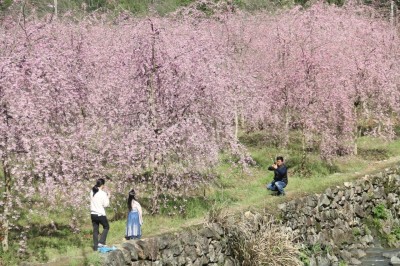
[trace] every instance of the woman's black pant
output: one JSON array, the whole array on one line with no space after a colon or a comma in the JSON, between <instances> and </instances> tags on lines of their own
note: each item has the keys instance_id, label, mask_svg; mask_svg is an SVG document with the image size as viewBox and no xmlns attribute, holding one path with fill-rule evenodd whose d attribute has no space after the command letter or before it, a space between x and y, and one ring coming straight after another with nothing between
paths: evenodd
<instances>
[{"instance_id":1,"label":"woman's black pant","mask_svg":"<svg viewBox=\"0 0 400 266\"><path fill-rule=\"evenodd\" d=\"M106 244L106 240L109 229L109 224L106 216L100 216L95 214L91 214L91 218L93 227L93 244L94 244L93 248L96 252L99 243L104 245ZM99 240L99 227L100 223L103 227L103 231Z\"/></svg>"}]
</instances>

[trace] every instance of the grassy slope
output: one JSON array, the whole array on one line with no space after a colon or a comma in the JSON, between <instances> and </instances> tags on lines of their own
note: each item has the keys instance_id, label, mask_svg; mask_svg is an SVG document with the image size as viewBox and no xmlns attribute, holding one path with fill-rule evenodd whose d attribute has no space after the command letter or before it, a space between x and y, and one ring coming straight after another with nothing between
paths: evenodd
<instances>
[{"instance_id":1,"label":"grassy slope","mask_svg":"<svg viewBox=\"0 0 400 266\"><path fill-rule=\"evenodd\" d=\"M339 172L329 175L319 175L317 168L315 174L309 178L300 177L289 171L289 184L286 190L288 195L284 198L273 197L265 188L265 184L271 180L273 174L267 170L269 154L270 149L257 147L250 147L250 152L258 162L258 166L250 168L245 172L232 168L227 164L222 164L218 169L219 177L215 184L206 190L206 194L208 206L200 201L194 201L188 209L191 218L159 216L151 216L145 215L143 230L144 238L167 232L173 232L189 226L201 224L207 215L209 209L215 206L224 206L226 211L230 213L246 210L266 210L272 213L276 210L275 206L284 201L314 193L318 193L331 186L341 185L346 181L350 181L370 173L380 171L395 164L400 162L400 140L390 143L376 140L372 141L368 137L359 141L359 149L369 152L377 149L384 150L387 159L381 160L368 160L358 157L341 157L334 162ZM96 264L100 259L99 254L91 252L91 238L89 234L85 241L87 247L81 249L70 247L63 250L62 254L54 249L47 249L47 256L54 262L46 265L67 265ZM111 222L111 228L108 238L108 245L117 245L124 241L125 220ZM87 223L86 233L90 231L90 223ZM382 157L378 153L378 159Z\"/></svg>"}]
</instances>

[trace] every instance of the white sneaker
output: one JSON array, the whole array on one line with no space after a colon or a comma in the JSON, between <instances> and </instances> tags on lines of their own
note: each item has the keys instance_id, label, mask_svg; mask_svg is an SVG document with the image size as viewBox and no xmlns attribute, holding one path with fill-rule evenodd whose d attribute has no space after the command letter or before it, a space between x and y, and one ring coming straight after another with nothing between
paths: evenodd
<instances>
[{"instance_id":1,"label":"white sneaker","mask_svg":"<svg viewBox=\"0 0 400 266\"><path fill-rule=\"evenodd\" d=\"M106 245L104 244L98 243L98 247L106 247Z\"/></svg>"}]
</instances>

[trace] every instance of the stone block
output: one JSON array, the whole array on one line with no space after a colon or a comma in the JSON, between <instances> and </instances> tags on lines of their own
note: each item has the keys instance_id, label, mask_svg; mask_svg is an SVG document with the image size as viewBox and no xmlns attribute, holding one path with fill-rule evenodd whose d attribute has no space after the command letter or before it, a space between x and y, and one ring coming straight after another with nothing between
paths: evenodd
<instances>
[{"instance_id":1,"label":"stone block","mask_svg":"<svg viewBox=\"0 0 400 266\"><path fill-rule=\"evenodd\" d=\"M127 242L121 245L122 248L130 252L130 255L131 261L137 261L138 259L138 252L136 247L133 243Z\"/></svg>"},{"instance_id":2,"label":"stone block","mask_svg":"<svg viewBox=\"0 0 400 266\"><path fill-rule=\"evenodd\" d=\"M349 251L352 253L353 257L354 257L359 259L366 256L366 252L360 249L357 249Z\"/></svg>"},{"instance_id":3,"label":"stone block","mask_svg":"<svg viewBox=\"0 0 400 266\"><path fill-rule=\"evenodd\" d=\"M318 256L316 257L317 265L320 266L330 266L331 264L329 260L326 257L322 256Z\"/></svg>"},{"instance_id":4,"label":"stone block","mask_svg":"<svg viewBox=\"0 0 400 266\"><path fill-rule=\"evenodd\" d=\"M361 261L355 258L351 258L349 262L351 265L360 265L363 263Z\"/></svg>"},{"instance_id":5,"label":"stone block","mask_svg":"<svg viewBox=\"0 0 400 266\"><path fill-rule=\"evenodd\" d=\"M184 249L182 243L178 240L173 241L170 245L170 248L169 248L172 252L174 256L176 256L180 255L183 251Z\"/></svg>"},{"instance_id":6,"label":"stone block","mask_svg":"<svg viewBox=\"0 0 400 266\"><path fill-rule=\"evenodd\" d=\"M197 258L198 257L196 252L196 248L192 246L186 245L184 248L185 253L187 258L190 258L191 262L194 262Z\"/></svg>"},{"instance_id":7,"label":"stone block","mask_svg":"<svg viewBox=\"0 0 400 266\"><path fill-rule=\"evenodd\" d=\"M308 196L306 200L306 205L311 208L315 208L317 206L318 202L318 200L316 196L314 195L312 196Z\"/></svg>"},{"instance_id":8,"label":"stone block","mask_svg":"<svg viewBox=\"0 0 400 266\"><path fill-rule=\"evenodd\" d=\"M331 201L329 199L327 195L323 194L322 194L319 199L318 202L318 207L327 207L329 206Z\"/></svg>"},{"instance_id":9,"label":"stone block","mask_svg":"<svg viewBox=\"0 0 400 266\"><path fill-rule=\"evenodd\" d=\"M396 257L400 255L400 252L398 251L394 251L390 252L386 252L382 253L382 256L386 258L390 258L389 259L393 257Z\"/></svg>"},{"instance_id":10,"label":"stone block","mask_svg":"<svg viewBox=\"0 0 400 266\"><path fill-rule=\"evenodd\" d=\"M107 254L104 265L107 266L118 266L125 265L125 260L123 254L121 250L115 250L108 253Z\"/></svg>"},{"instance_id":11,"label":"stone block","mask_svg":"<svg viewBox=\"0 0 400 266\"><path fill-rule=\"evenodd\" d=\"M396 266L400 266L400 258L396 256L393 256L390 261L391 265Z\"/></svg>"},{"instance_id":12,"label":"stone block","mask_svg":"<svg viewBox=\"0 0 400 266\"><path fill-rule=\"evenodd\" d=\"M210 228L208 227L204 227L206 228L202 228L199 233L202 236L216 240L222 239L221 238L221 236L216 232Z\"/></svg>"},{"instance_id":13,"label":"stone block","mask_svg":"<svg viewBox=\"0 0 400 266\"><path fill-rule=\"evenodd\" d=\"M225 266L235 266L237 265L234 260L230 257L226 258L224 265Z\"/></svg>"}]
</instances>

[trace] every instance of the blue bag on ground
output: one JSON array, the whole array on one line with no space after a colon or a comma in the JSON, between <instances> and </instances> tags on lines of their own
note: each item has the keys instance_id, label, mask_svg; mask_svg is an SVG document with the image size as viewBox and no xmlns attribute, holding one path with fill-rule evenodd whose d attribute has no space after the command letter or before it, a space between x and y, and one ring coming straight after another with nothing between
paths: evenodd
<instances>
[{"instance_id":1,"label":"blue bag on ground","mask_svg":"<svg viewBox=\"0 0 400 266\"><path fill-rule=\"evenodd\" d=\"M114 246L112 247L102 246L104 247L99 247L98 250L100 253L105 253L118 249Z\"/></svg>"}]
</instances>

